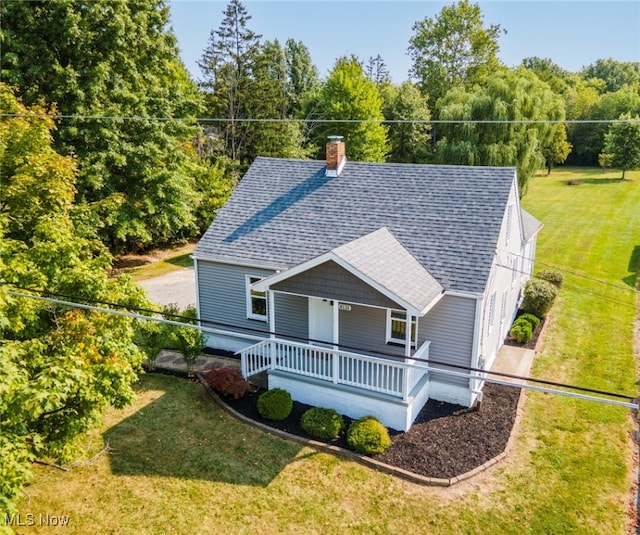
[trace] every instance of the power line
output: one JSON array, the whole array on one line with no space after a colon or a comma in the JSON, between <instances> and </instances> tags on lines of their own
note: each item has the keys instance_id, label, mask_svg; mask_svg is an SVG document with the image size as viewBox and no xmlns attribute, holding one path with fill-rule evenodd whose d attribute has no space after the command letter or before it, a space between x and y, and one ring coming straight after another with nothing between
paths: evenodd
<instances>
[{"instance_id":1,"label":"power line","mask_svg":"<svg viewBox=\"0 0 640 535\"><path fill-rule=\"evenodd\" d=\"M411 119L360 119L292 118L236 118L212 117L177 117L155 116L95 115L40 113L0 113L0 117L7 118L47 118L59 120L73 119L78 120L104 120L151 121L166 122L170 121L208 123L313 123L346 124L377 123L388 124L520 124L528 125L551 124L600 124L639 123L640 119L636 118L612 119L559 119L531 120L525 119L481 120Z\"/></svg>"},{"instance_id":2,"label":"power line","mask_svg":"<svg viewBox=\"0 0 640 535\"><path fill-rule=\"evenodd\" d=\"M430 365L444 366L455 370L428 366L427 368L434 373L439 373L463 377L470 380L474 379L504 385L596 401L630 408L639 409L638 403L633 396L612 392L512 374L487 370L433 360L409 357L413 360ZM124 311L105 308L39 295L26 294L9 289L9 294L18 297L27 298L59 305L133 318L140 320L153 321L176 326L196 329L206 333L217 333L218 329L140 314L130 310L156 313L161 315L166 313L127 305L109 304L126 310ZM274 335L303 340L307 342L317 342L326 343L326 341L309 338L303 338L275 332L251 329L245 329L240 326L240 329L257 331L263 336ZM238 326L169 313L169 316L182 318L188 321L209 324L226 327L238 328ZM625 402L618 401L547 388L547 386L570 389L591 394L603 395L619 399L634 400ZM504 377L544 385L544 387L534 385L515 383L498 379L492 376ZM380 352L375 353L398 360L406 358L397 355ZM344 349L365 351L361 348L337 344ZM54 293L38 290L27 290L50 295ZM103 303L97 300L83 299L90 302ZM470 373L456 372L455 369L463 370Z\"/></svg>"}]
</instances>

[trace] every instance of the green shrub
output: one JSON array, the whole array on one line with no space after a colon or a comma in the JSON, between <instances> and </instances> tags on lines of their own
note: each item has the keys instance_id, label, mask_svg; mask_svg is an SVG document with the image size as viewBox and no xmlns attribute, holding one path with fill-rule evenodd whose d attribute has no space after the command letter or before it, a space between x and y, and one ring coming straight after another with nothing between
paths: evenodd
<instances>
[{"instance_id":1,"label":"green shrub","mask_svg":"<svg viewBox=\"0 0 640 535\"><path fill-rule=\"evenodd\" d=\"M520 343L527 343L532 339L533 333L532 325L526 319L518 318L513 324L509 332L510 337L514 339Z\"/></svg>"},{"instance_id":2,"label":"green shrub","mask_svg":"<svg viewBox=\"0 0 640 535\"><path fill-rule=\"evenodd\" d=\"M372 455L384 452L391 444L391 440L389 436L387 428L377 419L373 416L364 416L352 422L347 433L347 442L350 448L359 453L367 455Z\"/></svg>"},{"instance_id":3,"label":"green shrub","mask_svg":"<svg viewBox=\"0 0 640 535\"><path fill-rule=\"evenodd\" d=\"M259 413L263 418L276 421L283 420L289 416L293 407L293 402L290 394L286 390L279 388L274 388L265 392L258 397L257 404L257 409Z\"/></svg>"},{"instance_id":4,"label":"green shrub","mask_svg":"<svg viewBox=\"0 0 640 535\"><path fill-rule=\"evenodd\" d=\"M525 313L529 313L534 315L539 318L544 318L548 312L558 292L558 288L549 282L545 280L537 278L533 278L526 282L524 293L524 299L522 307Z\"/></svg>"},{"instance_id":5,"label":"green shrub","mask_svg":"<svg viewBox=\"0 0 640 535\"><path fill-rule=\"evenodd\" d=\"M315 438L330 440L337 438L344 425L343 418L333 409L316 407L308 410L304 413L301 419L300 424L305 433Z\"/></svg>"},{"instance_id":6,"label":"green shrub","mask_svg":"<svg viewBox=\"0 0 640 535\"><path fill-rule=\"evenodd\" d=\"M532 332L536 330L540 324L541 320L536 316L530 313L526 313L521 315L518 319L524 320L530 323L532 328Z\"/></svg>"},{"instance_id":7,"label":"green shrub","mask_svg":"<svg viewBox=\"0 0 640 535\"><path fill-rule=\"evenodd\" d=\"M552 270L543 270L535 274L535 278L541 279L549 282L559 289L561 288L563 283L564 277L562 273L556 270Z\"/></svg>"}]
</instances>

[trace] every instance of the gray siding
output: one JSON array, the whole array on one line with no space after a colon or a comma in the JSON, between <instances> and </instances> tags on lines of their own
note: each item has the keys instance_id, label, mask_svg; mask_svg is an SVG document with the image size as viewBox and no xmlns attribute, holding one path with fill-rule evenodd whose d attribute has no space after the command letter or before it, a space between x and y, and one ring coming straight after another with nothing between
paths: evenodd
<instances>
[{"instance_id":1,"label":"gray siding","mask_svg":"<svg viewBox=\"0 0 640 535\"><path fill-rule=\"evenodd\" d=\"M335 300L366 304L376 306L395 308L400 308L400 306L331 260L274 285L273 289L289 292Z\"/></svg>"},{"instance_id":2,"label":"gray siding","mask_svg":"<svg viewBox=\"0 0 640 535\"><path fill-rule=\"evenodd\" d=\"M308 337L308 298L302 296L282 294L276 292L274 296L275 308L275 318L276 324L275 329L279 336L294 337L296 342L304 342Z\"/></svg>"},{"instance_id":3,"label":"gray siding","mask_svg":"<svg viewBox=\"0 0 640 535\"><path fill-rule=\"evenodd\" d=\"M263 321L248 319L246 307L246 282L245 275L264 277L273 273L272 271L256 268L198 260L198 282L199 307L201 318L203 319L249 329L256 329L260 331L268 331L268 323ZM259 332L245 331L249 334L259 335ZM229 327L220 326L223 330Z\"/></svg>"},{"instance_id":4,"label":"gray siding","mask_svg":"<svg viewBox=\"0 0 640 535\"><path fill-rule=\"evenodd\" d=\"M339 344L362 349L366 351L396 354L400 356L404 355L404 347L385 343L386 330L386 309L381 309L355 305L351 305L351 311L340 310L339 315Z\"/></svg>"},{"instance_id":5,"label":"gray siding","mask_svg":"<svg viewBox=\"0 0 640 535\"><path fill-rule=\"evenodd\" d=\"M430 339L429 358L436 361L465 366L471 366L473 343L473 331L475 322L476 300L468 298L453 296L445 296L427 315L419 320L418 331L418 344ZM468 385L468 379L460 378L447 375L434 373L432 377L439 381L457 385ZM464 371L453 368L448 369L455 371Z\"/></svg>"}]
</instances>

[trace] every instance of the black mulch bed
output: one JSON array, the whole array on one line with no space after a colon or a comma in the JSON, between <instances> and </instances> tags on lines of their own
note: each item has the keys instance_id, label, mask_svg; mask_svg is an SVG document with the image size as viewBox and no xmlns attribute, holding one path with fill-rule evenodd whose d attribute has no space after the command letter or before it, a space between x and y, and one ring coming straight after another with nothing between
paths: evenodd
<instances>
[{"instance_id":1,"label":"black mulch bed","mask_svg":"<svg viewBox=\"0 0 640 535\"><path fill-rule=\"evenodd\" d=\"M429 400L408 432L390 431L393 444L389 449L374 458L387 464L429 477L446 479L461 475L483 464L504 451L514 424L520 389L487 383L484 388L484 398L480 408L467 408L457 405ZM292 413L286 420L275 422L263 419L257 412L256 401L262 390L236 400L223 398L225 402L236 411L251 419L292 434L307 438L299 424L301 416L311 406L295 402ZM329 444L347 448L346 436L344 432L340 437ZM352 420L344 417L347 428Z\"/></svg>"}]
</instances>

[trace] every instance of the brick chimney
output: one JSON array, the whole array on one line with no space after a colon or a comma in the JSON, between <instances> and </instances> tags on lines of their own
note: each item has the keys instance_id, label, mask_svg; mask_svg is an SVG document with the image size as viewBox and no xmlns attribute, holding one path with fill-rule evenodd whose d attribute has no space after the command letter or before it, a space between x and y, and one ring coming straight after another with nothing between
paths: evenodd
<instances>
[{"instance_id":1,"label":"brick chimney","mask_svg":"<svg viewBox=\"0 0 640 535\"><path fill-rule=\"evenodd\" d=\"M342 136L329 136L326 146L326 161L327 165L325 175L329 177L335 177L339 176L346 162L345 153L345 144Z\"/></svg>"}]
</instances>

